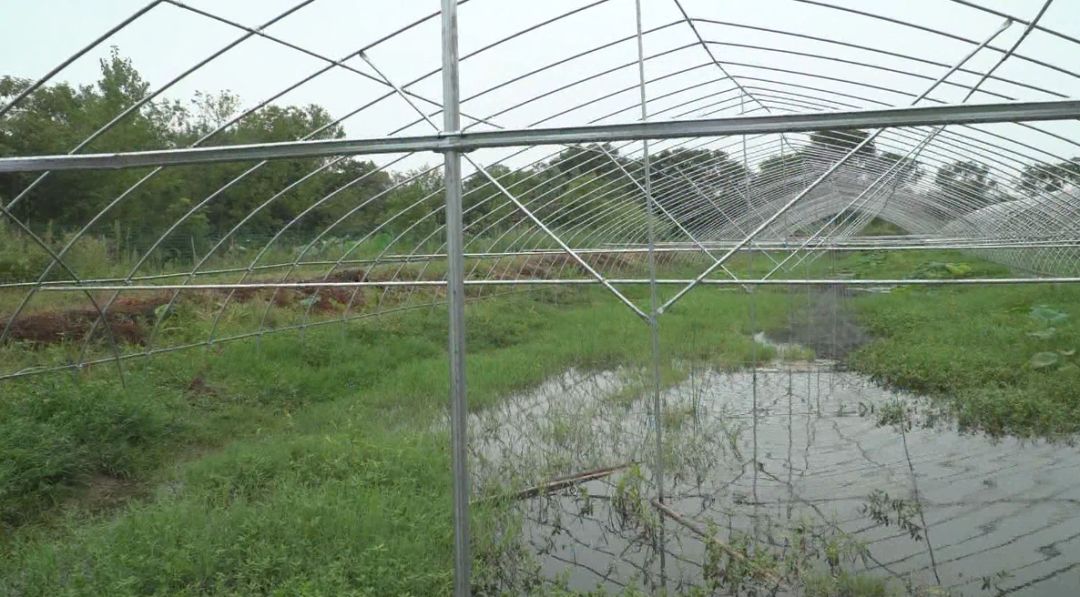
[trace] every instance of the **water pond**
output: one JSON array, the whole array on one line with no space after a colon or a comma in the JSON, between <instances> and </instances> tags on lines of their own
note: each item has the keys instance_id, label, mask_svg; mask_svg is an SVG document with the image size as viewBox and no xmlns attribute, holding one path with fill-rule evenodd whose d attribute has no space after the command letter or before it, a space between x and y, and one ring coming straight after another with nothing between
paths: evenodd
<instances>
[{"instance_id":1,"label":"water pond","mask_svg":"<svg viewBox=\"0 0 1080 597\"><path fill-rule=\"evenodd\" d=\"M569 371L472 417L470 445L474 495L511 497L498 575L488 582L513 591L539 579L572 589L617 592L626 588L677 593L696 587L719 593L802 594L803 582L863 574L885 581L896 593L959 594L1076 595L1080 586L1080 450L1070 445L964 434L923 399L886 390L861 376L823 361L779 365L734 372L684 368L663 392L660 459L645 372L633 370ZM663 510L655 504L658 460L663 473ZM551 482L592 471L585 481Z\"/></svg>"}]
</instances>

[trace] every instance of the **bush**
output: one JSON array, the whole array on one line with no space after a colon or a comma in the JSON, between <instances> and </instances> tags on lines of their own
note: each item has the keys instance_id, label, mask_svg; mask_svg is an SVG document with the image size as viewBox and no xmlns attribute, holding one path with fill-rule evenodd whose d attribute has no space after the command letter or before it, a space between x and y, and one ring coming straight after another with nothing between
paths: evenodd
<instances>
[{"instance_id":1,"label":"bush","mask_svg":"<svg viewBox=\"0 0 1080 597\"><path fill-rule=\"evenodd\" d=\"M165 407L159 401L127 391L117 391L112 384L63 382L59 381L47 385L25 386L21 394L9 394L0 401L0 452L5 456L0 462L0 521L9 526L24 523L54 506L80 486L92 475L103 475L121 479L130 478L159 458L163 451L162 440L174 432L175 426Z\"/></svg>"}]
</instances>

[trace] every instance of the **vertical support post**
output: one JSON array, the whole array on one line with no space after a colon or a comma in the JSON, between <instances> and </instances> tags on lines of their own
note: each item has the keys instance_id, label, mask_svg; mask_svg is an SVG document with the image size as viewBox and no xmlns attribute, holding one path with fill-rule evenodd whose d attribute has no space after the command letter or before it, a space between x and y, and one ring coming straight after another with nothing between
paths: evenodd
<instances>
[{"instance_id":1,"label":"vertical support post","mask_svg":"<svg viewBox=\"0 0 1080 597\"><path fill-rule=\"evenodd\" d=\"M450 403L453 485L454 562L454 595L458 597L469 596L471 591L470 582L471 557L469 533L469 481L467 465L467 416L465 364L464 255L461 160L458 151L446 151L444 155L444 174L448 275ZM457 0L442 0L442 30L444 133L460 132L460 113L459 64L457 30Z\"/></svg>"},{"instance_id":2,"label":"vertical support post","mask_svg":"<svg viewBox=\"0 0 1080 597\"><path fill-rule=\"evenodd\" d=\"M665 502L663 455L663 430L658 309L659 303L657 283L655 244L655 225L657 206L652 193L650 149L648 139L643 139L643 154L644 188L647 218L647 255L649 275L650 305L648 316L648 324L650 329L653 426L655 435L655 455L653 471L657 495L656 500L661 505ZM644 65L643 29L641 0L635 0L636 15L640 106L641 122L648 122L646 84ZM656 546L659 558L661 587L666 587L666 557L662 521Z\"/></svg>"}]
</instances>

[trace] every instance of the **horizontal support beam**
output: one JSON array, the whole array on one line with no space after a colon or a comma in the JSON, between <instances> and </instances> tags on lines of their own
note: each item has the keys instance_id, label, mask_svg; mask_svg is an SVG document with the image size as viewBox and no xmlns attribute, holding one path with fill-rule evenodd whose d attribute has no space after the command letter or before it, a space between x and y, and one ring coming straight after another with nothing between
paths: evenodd
<instances>
[{"instance_id":1,"label":"horizontal support beam","mask_svg":"<svg viewBox=\"0 0 1080 597\"><path fill-rule=\"evenodd\" d=\"M387 281L336 282L262 283L216 283L181 285L85 285L43 286L39 290L54 292L120 291L246 290L299 289L382 287L446 287L446 280L391 280ZM1080 283L1080 277L1032 277L1028 278L902 279L704 279L699 284L715 286L887 286L914 285L925 286L960 285L998 285ZM602 284L599 280L591 278L569 279L514 279L464 280L465 286L526 286L571 285L576 286ZM636 278L632 279L606 279L611 285L646 285L652 283L649 279ZM685 285L693 281L688 279L657 279L656 283L662 285Z\"/></svg>"},{"instance_id":2,"label":"horizontal support beam","mask_svg":"<svg viewBox=\"0 0 1080 597\"><path fill-rule=\"evenodd\" d=\"M17 157L0 159L0 173L94 169L115 169L228 162L421 152L470 151L482 148L617 142L637 140L787 133L834 129L954 125L1080 119L1080 100L1020 102L894 108L890 109L739 117L700 120L664 121L611 125L453 133L423 136L338 140L303 141L101 154Z\"/></svg>"}]
</instances>

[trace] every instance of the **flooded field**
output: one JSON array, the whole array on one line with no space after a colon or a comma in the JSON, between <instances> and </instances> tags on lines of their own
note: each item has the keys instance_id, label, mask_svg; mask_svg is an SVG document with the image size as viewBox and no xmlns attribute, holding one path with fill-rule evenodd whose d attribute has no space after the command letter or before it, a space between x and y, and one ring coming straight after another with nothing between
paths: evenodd
<instances>
[{"instance_id":1,"label":"flooded field","mask_svg":"<svg viewBox=\"0 0 1080 597\"><path fill-rule=\"evenodd\" d=\"M572 370L474 417L470 424L474 495L514 497L504 533L510 539L499 584L510 588L539 579L577 590L634 588L678 592L696 587L717 593L802 594L805 582L869 575L899 594L1020 595L1075 595L1080 583L1080 450L1073 446L960 433L923 400L885 390L858 374L834 370L830 362L818 361L731 372L687 368L676 372L663 394L662 443L663 504L656 504L656 435L644 372L629 370L590 372Z\"/></svg>"}]
</instances>

